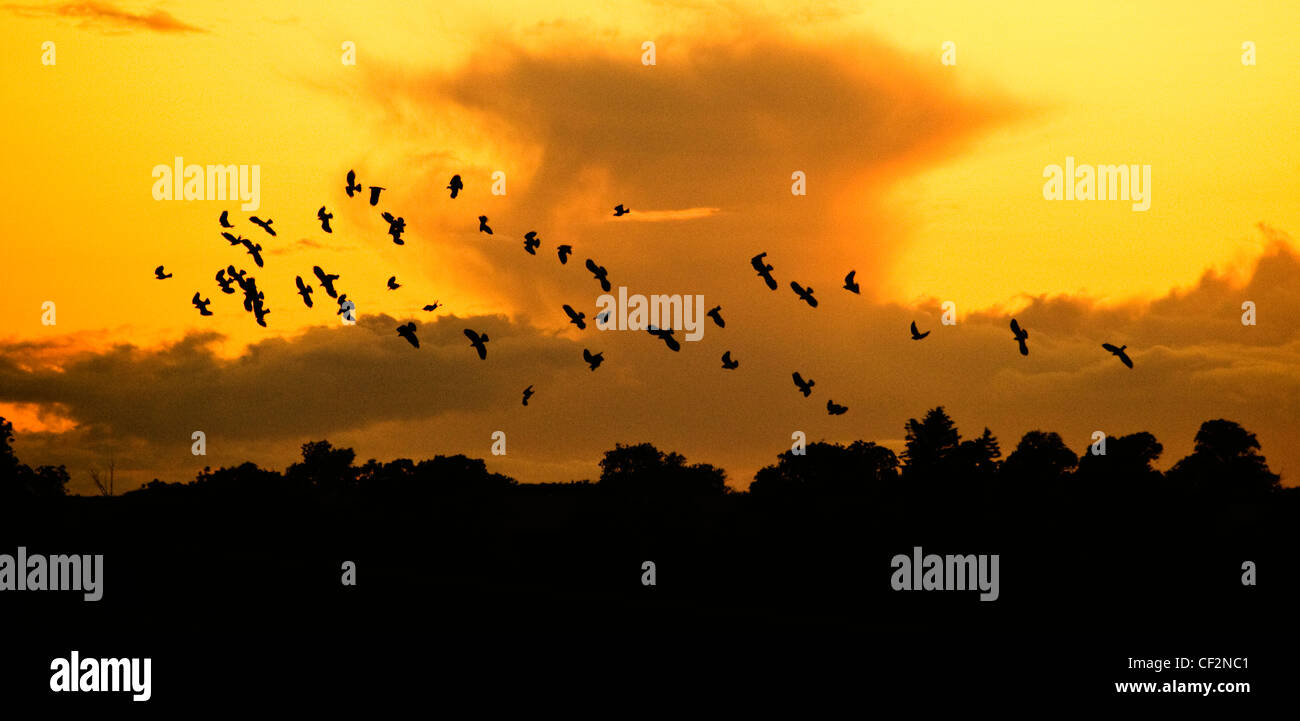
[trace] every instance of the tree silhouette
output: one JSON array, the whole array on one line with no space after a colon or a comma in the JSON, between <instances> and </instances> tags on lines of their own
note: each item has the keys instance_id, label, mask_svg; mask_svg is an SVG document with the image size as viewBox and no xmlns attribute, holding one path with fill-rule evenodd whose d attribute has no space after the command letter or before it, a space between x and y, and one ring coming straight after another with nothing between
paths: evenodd
<instances>
[{"instance_id":1,"label":"tree silhouette","mask_svg":"<svg viewBox=\"0 0 1300 721\"><path fill-rule=\"evenodd\" d=\"M0 498L11 500L38 498L57 498L66 495L66 486L69 480L69 476L64 466L40 466L34 470L19 461L12 448L13 430L11 422L0 416Z\"/></svg>"},{"instance_id":2,"label":"tree silhouette","mask_svg":"<svg viewBox=\"0 0 1300 721\"><path fill-rule=\"evenodd\" d=\"M1018 493L1033 493L1045 490L1057 490L1068 472L1078 465L1078 457L1065 444L1057 433L1034 430L1026 433L1002 465L1000 476L1009 490Z\"/></svg>"},{"instance_id":3,"label":"tree silhouette","mask_svg":"<svg viewBox=\"0 0 1300 721\"><path fill-rule=\"evenodd\" d=\"M765 467L758 471L748 493L756 497L785 499L796 497L849 495L879 490L889 490L898 479L898 459L890 449L872 443L858 440L847 446L822 442L813 443L806 446L804 455L788 451L778 455L778 464Z\"/></svg>"},{"instance_id":4,"label":"tree silhouette","mask_svg":"<svg viewBox=\"0 0 1300 721\"><path fill-rule=\"evenodd\" d=\"M1163 447L1151 433L1143 431L1119 437L1106 436L1105 455L1095 455L1086 450L1080 457L1075 479L1079 486L1095 496L1101 496L1111 500L1130 498L1135 496L1149 500L1161 490L1163 475L1152 466L1163 452Z\"/></svg>"},{"instance_id":5,"label":"tree silhouette","mask_svg":"<svg viewBox=\"0 0 1300 721\"><path fill-rule=\"evenodd\" d=\"M931 482L940 479L949 469L945 467L948 460L959 448L960 438L957 427L941 405L928 411L922 420L910 419L905 425L906 430L903 473L904 477L910 481Z\"/></svg>"},{"instance_id":6,"label":"tree silhouette","mask_svg":"<svg viewBox=\"0 0 1300 721\"><path fill-rule=\"evenodd\" d=\"M1235 422L1221 419L1204 422L1196 434L1194 451L1171 468L1167 476L1174 486L1213 496L1237 499L1258 499L1279 489L1279 476L1270 470L1255 434L1247 431Z\"/></svg>"},{"instance_id":7,"label":"tree silhouette","mask_svg":"<svg viewBox=\"0 0 1300 721\"><path fill-rule=\"evenodd\" d=\"M328 440L305 442L301 447L302 461L291 465L286 469L285 477L309 485L330 494L344 493L356 485L357 469L352 466L356 454L351 448L334 448Z\"/></svg>"},{"instance_id":8,"label":"tree silhouette","mask_svg":"<svg viewBox=\"0 0 1300 721\"><path fill-rule=\"evenodd\" d=\"M613 450L607 451L600 463L601 473L597 487L606 492L634 497L683 498L722 495L729 491L725 483L725 471L708 464L686 465L684 457L676 453L664 453L648 442L634 445L617 444Z\"/></svg>"}]
</instances>

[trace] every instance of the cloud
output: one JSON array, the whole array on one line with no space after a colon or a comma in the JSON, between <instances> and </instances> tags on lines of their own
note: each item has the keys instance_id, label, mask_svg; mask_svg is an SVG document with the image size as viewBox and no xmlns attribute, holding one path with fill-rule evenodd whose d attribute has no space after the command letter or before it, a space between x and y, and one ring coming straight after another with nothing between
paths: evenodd
<instances>
[{"instance_id":1,"label":"cloud","mask_svg":"<svg viewBox=\"0 0 1300 721\"><path fill-rule=\"evenodd\" d=\"M134 13L105 2L68 2L43 6L33 5L7 4L3 7L19 17L54 17L80 20L84 26L98 26L104 29L139 29L167 33L208 32L201 28L184 23L165 11L156 9L146 13Z\"/></svg>"}]
</instances>

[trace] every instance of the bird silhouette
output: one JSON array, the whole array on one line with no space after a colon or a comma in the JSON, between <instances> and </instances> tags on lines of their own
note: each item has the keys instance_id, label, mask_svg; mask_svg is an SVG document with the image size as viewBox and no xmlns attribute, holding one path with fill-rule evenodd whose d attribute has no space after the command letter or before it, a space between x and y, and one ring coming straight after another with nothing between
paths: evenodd
<instances>
[{"instance_id":1,"label":"bird silhouette","mask_svg":"<svg viewBox=\"0 0 1300 721\"><path fill-rule=\"evenodd\" d=\"M155 268L155 275L156 279L160 280L167 279L173 277L173 274L165 273L163 264Z\"/></svg>"},{"instance_id":2,"label":"bird silhouette","mask_svg":"<svg viewBox=\"0 0 1300 721\"><path fill-rule=\"evenodd\" d=\"M253 311L256 304L260 303L264 295L256 286L256 281L254 277L249 276L241 285L244 291L244 309L249 312Z\"/></svg>"},{"instance_id":3,"label":"bird silhouette","mask_svg":"<svg viewBox=\"0 0 1300 721\"><path fill-rule=\"evenodd\" d=\"M536 255L536 250L540 245L540 241L537 237L536 231L531 231L524 235L524 247L527 252L532 255Z\"/></svg>"},{"instance_id":4,"label":"bird silhouette","mask_svg":"<svg viewBox=\"0 0 1300 721\"><path fill-rule=\"evenodd\" d=\"M925 333L920 333L915 322L916 321L912 321L910 326L911 334L911 338L914 340L920 340L924 338L930 334L930 331L926 331Z\"/></svg>"},{"instance_id":5,"label":"bird silhouette","mask_svg":"<svg viewBox=\"0 0 1300 721\"><path fill-rule=\"evenodd\" d=\"M333 218L333 214L327 213L324 205L318 211L317 216L321 223L323 230L328 233L332 233L332 230L330 226L329 221Z\"/></svg>"},{"instance_id":6,"label":"bird silhouette","mask_svg":"<svg viewBox=\"0 0 1300 721\"><path fill-rule=\"evenodd\" d=\"M356 182L356 176L354 170L349 170L346 177L345 191L349 197L353 197L355 193L359 193L362 189L362 185Z\"/></svg>"},{"instance_id":7,"label":"bird silhouette","mask_svg":"<svg viewBox=\"0 0 1300 721\"><path fill-rule=\"evenodd\" d=\"M336 315L342 315L344 319L350 322L355 322L355 303L347 298L347 294L343 293L337 299L339 308Z\"/></svg>"},{"instance_id":8,"label":"bird silhouette","mask_svg":"<svg viewBox=\"0 0 1300 721\"><path fill-rule=\"evenodd\" d=\"M679 352L681 348L680 344L673 336L674 330L670 328L668 329L660 329L650 324L646 331L651 335L659 338L665 342L669 349L675 352Z\"/></svg>"},{"instance_id":9,"label":"bird silhouette","mask_svg":"<svg viewBox=\"0 0 1300 721\"><path fill-rule=\"evenodd\" d=\"M259 297L259 302L255 303L253 310L258 325L266 328L265 318L271 311L261 303Z\"/></svg>"},{"instance_id":10,"label":"bird silhouette","mask_svg":"<svg viewBox=\"0 0 1300 721\"><path fill-rule=\"evenodd\" d=\"M523 406L527 406L530 398L534 395L533 386L529 385L523 392L522 403Z\"/></svg>"},{"instance_id":11,"label":"bird silhouette","mask_svg":"<svg viewBox=\"0 0 1300 721\"><path fill-rule=\"evenodd\" d=\"M377 186L370 186L370 197L369 202L371 206L376 206L378 202L380 193L387 188Z\"/></svg>"},{"instance_id":12,"label":"bird silhouette","mask_svg":"<svg viewBox=\"0 0 1300 721\"><path fill-rule=\"evenodd\" d=\"M307 307L313 307L313 302L311 296L313 289L303 281L302 276L296 276L296 285L298 289L298 292L302 297Z\"/></svg>"},{"instance_id":13,"label":"bird silhouette","mask_svg":"<svg viewBox=\"0 0 1300 721\"><path fill-rule=\"evenodd\" d=\"M397 327L397 334L403 337L413 346L418 349L419 347L419 341L416 335L416 325L413 321Z\"/></svg>"},{"instance_id":14,"label":"bird silhouette","mask_svg":"<svg viewBox=\"0 0 1300 721\"><path fill-rule=\"evenodd\" d=\"M813 295L813 289L810 287L805 289L795 282L791 281L790 286L801 300L805 301L809 306L814 308L818 306L818 302Z\"/></svg>"},{"instance_id":15,"label":"bird silhouette","mask_svg":"<svg viewBox=\"0 0 1300 721\"><path fill-rule=\"evenodd\" d=\"M489 340L488 334L480 334L468 328L463 330L465 335L470 340L471 346L475 348L480 359L486 359L486 344Z\"/></svg>"},{"instance_id":16,"label":"bird silhouette","mask_svg":"<svg viewBox=\"0 0 1300 721\"><path fill-rule=\"evenodd\" d=\"M219 222L222 228L231 228L235 226L228 221L228 211L223 210L219 217Z\"/></svg>"},{"instance_id":17,"label":"bird silhouette","mask_svg":"<svg viewBox=\"0 0 1300 721\"><path fill-rule=\"evenodd\" d=\"M751 265L757 272L758 276L764 280L770 290L777 290L777 282L770 273L775 268L771 265L766 263L764 258L767 254L765 251L751 258Z\"/></svg>"},{"instance_id":18,"label":"bird silhouette","mask_svg":"<svg viewBox=\"0 0 1300 721\"><path fill-rule=\"evenodd\" d=\"M1013 332L1014 339L1018 342L1021 355L1027 356L1029 352L1026 341L1029 334L1021 328L1016 319L1013 318L1010 322L1010 327Z\"/></svg>"},{"instance_id":19,"label":"bird silhouette","mask_svg":"<svg viewBox=\"0 0 1300 721\"><path fill-rule=\"evenodd\" d=\"M238 236L225 232L220 233L224 239L226 239L231 246L236 246L244 244L246 241L242 236Z\"/></svg>"},{"instance_id":20,"label":"bird silhouette","mask_svg":"<svg viewBox=\"0 0 1300 721\"><path fill-rule=\"evenodd\" d=\"M320 283L330 297L337 298L338 296L334 287L333 282L341 277L338 275L330 274L326 274L320 266L314 266L313 271Z\"/></svg>"},{"instance_id":21,"label":"bird silhouette","mask_svg":"<svg viewBox=\"0 0 1300 721\"><path fill-rule=\"evenodd\" d=\"M242 244L246 247L247 251L253 258L257 267L263 267L263 260L260 254L262 247L260 244L255 244L250 241L245 239Z\"/></svg>"},{"instance_id":22,"label":"bird silhouette","mask_svg":"<svg viewBox=\"0 0 1300 721\"><path fill-rule=\"evenodd\" d=\"M488 225L488 217L482 214L479 218L479 231L490 235L494 233Z\"/></svg>"},{"instance_id":23,"label":"bird silhouette","mask_svg":"<svg viewBox=\"0 0 1300 721\"><path fill-rule=\"evenodd\" d=\"M563 309L569 318L571 323L577 326L580 330L584 330L587 327L584 320L585 314L574 310L570 305L563 305Z\"/></svg>"},{"instance_id":24,"label":"bird silhouette","mask_svg":"<svg viewBox=\"0 0 1300 721\"><path fill-rule=\"evenodd\" d=\"M835 404L832 400L828 400L826 407L829 415L843 415L848 409L846 406Z\"/></svg>"},{"instance_id":25,"label":"bird silhouette","mask_svg":"<svg viewBox=\"0 0 1300 721\"><path fill-rule=\"evenodd\" d=\"M799 373L795 371L792 375L793 380L799 391L806 397L810 396L812 389L816 382L811 380L805 381Z\"/></svg>"},{"instance_id":26,"label":"bird silhouette","mask_svg":"<svg viewBox=\"0 0 1300 721\"><path fill-rule=\"evenodd\" d=\"M845 276L845 283L843 288L855 294L859 294L860 290L860 286L854 279L857 270L852 270Z\"/></svg>"},{"instance_id":27,"label":"bird silhouette","mask_svg":"<svg viewBox=\"0 0 1300 721\"><path fill-rule=\"evenodd\" d=\"M393 290L397 289L401 287L396 281L396 276L391 276L387 282L387 286L388 290Z\"/></svg>"},{"instance_id":28,"label":"bird silhouette","mask_svg":"<svg viewBox=\"0 0 1300 721\"><path fill-rule=\"evenodd\" d=\"M726 324L720 313L721 309L720 305L711 309L707 314L715 323L719 328L724 328Z\"/></svg>"},{"instance_id":29,"label":"bird silhouette","mask_svg":"<svg viewBox=\"0 0 1300 721\"><path fill-rule=\"evenodd\" d=\"M393 242L398 245L404 245L404 241L400 237L405 229L405 222L403 217L396 217L384 210L380 215L390 225L388 233L393 237Z\"/></svg>"},{"instance_id":30,"label":"bird silhouette","mask_svg":"<svg viewBox=\"0 0 1300 721\"><path fill-rule=\"evenodd\" d=\"M595 279L599 281L601 286L604 291L609 292L612 286L607 278L607 270L603 267L597 265L592 259L587 259L585 264L587 269L592 272Z\"/></svg>"},{"instance_id":31,"label":"bird silhouette","mask_svg":"<svg viewBox=\"0 0 1300 721\"><path fill-rule=\"evenodd\" d=\"M423 310L427 312L436 310L439 306L439 302L435 301L434 303L424 306Z\"/></svg>"},{"instance_id":32,"label":"bird silhouette","mask_svg":"<svg viewBox=\"0 0 1300 721\"><path fill-rule=\"evenodd\" d=\"M616 217L620 217L630 212L631 209L625 208L623 204L618 204L620 205L615 206L613 215Z\"/></svg>"},{"instance_id":33,"label":"bird silhouette","mask_svg":"<svg viewBox=\"0 0 1300 721\"><path fill-rule=\"evenodd\" d=\"M269 234L272 236L276 236L276 232L270 227L273 223L273 219L262 220L256 216L250 216L250 221L262 228Z\"/></svg>"},{"instance_id":34,"label":"bird silhouette","mask_svg":"<svg viewBox=\"0 0 1300 721\"><path fill-rule=\"evenodd\" d=\"M218 284L222 292L226 294L234 294L235 292L232 286L234 280L225 278L225 269L219 269L215 277Z\"/></svg>"},{"instance_id":35,"label":"bird silhouette","mask_svg":"<svg viewBox=\"0 0 1300 721\"><path fill-rule=\"evenodd\" d=\"M583 355L584 360L588 363L591 371L595 371L600 366L603 361L603 352L601 353L592 354L589 350L584 348Z\"/></svg>"},{"instance_id":36,"label":"bird silhouette","mask_svg":"<svg viewBox=\"0 0 1300 721\"><path fill-rule=\"evenodd\" d=\"M233 265L229 265L226 270L227 275L243 290L247 290L247 282L245 279L246 271L242 270L236 271Z\"/></svg>"},{"instance_id":37,"label":"bird silhouette","mask_svg":"<svg viewBox=\"0 0 1300 721\"><path fill-rule=\"evenodd\" d=\"M451 191L450 196L453 200L457 197L459 192L463 189L463 184L460 175L453 175L447 188Z\"/></svg>"},{"instance_id":38,"label":"bird silhouette","mask_svg":"<svg viewBox=\"0 0 1300 721\"><path fill-rule=\"evenodd\" d=\"M739 362L732 359L730 351L725 351L721 359L722 361L722 369L733 370L739 366Z\"/></svg>"},{"instance_id":39,"label":"bird silhouette","mask_svg":"<svg viewBox=\"0 0 1300 721\"><path fill-rule=\"evenodd\" d=\"M596 319L598 326L603 327L608 321L612 313L612 310L607 310L597 314Z\"/></svg>"},{"instance_id":40,"label":"bird silhouette","mask_svg":"<svg viewBox=\"0 0 1300 721\"><path fill-rule=\"evenodd\" d=\"M1103 343L1102 347L1120 359L1122 363L1132 370L1134 364L1125 351L1128 345L1117 347L1108 343Z\"/></svg>"},{"instance_id":41,"label":"bird silhouette","mask_svg":"<svg viewBox=\"0 0 1300 721\"><path fill-rule=\"evenodd\" d=\"M206 308L211 303L210 299L200 299L200 292L196 292L192 299L192 303L199 311L201 316L210 316L214 314Z\"/></svg>"},{"instance_id":42,"label":"bird silhouette","mask_svg":"<svg viewBox=\"0 0 1300 721\"><path fill-rule=\"evenodd\" d=\"M557 254L561 264L567 264L568 257L572 252L572 246L565 244L567 245L561 245L557 247Z\"/></svg>"}]
</instances>

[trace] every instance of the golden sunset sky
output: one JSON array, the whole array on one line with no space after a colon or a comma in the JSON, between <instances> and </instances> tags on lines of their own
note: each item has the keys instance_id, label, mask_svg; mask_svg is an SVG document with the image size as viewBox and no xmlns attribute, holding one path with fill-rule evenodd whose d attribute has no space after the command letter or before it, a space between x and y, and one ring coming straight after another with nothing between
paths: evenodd
<instances>
[{"instance_id":1,"label":"golden sunset sky","mask_svg":"<svg viewBox=\"0 0 1300 721\"><path fill-rule=\"evenodd\" d=\"M1188 454L1199 423L1224 416L1257 433L1272 467L1291 486L1300 474L1300 249L1300 138L1296 132L1300 7L1295 3L1089 3L1066 7L1036 2L736 3L232 3L26 2L2 6L4 172L0 174L0 278L8 307L0 326L0 414L15 421L18 456L27 463L67 463L75 492L90 492L89 469L115 459L121 485L189 480L198 469L251 460L278 469L291 463L301 442L323 438L358 449L358 461L464 452L526 482L596 478L601 451L640 440L725 468L741 489L803 430L810 440L874 440L900 451L904 421L944 404L966 437L990 427L1008 454L1026 430L1055 430L1079 453L1093 433L1153 432L1165 447L1161 468ZM575 330L559 309L565 302L593 316L600 289L581 264L592 257L632 292L701 294L728 319L674 355L645 334ZM1151 210L1134 213L1127 202L1044 201L1042 171L1072 155L1078 163L1151 165ZM231 201L154 201L152 168L180 156L188 163L260 165L261 209L247 214ZM321 264L357 304L360 324L343 327L323 291L308 310L293 289ZM212 278L229 263L255 275L272 311L264 330ZM265 269L219 237L222 209L264 250ZM343 193L346 170L385 190L378 208ZM754 275L748 258L765 250L782 287L770 293ZM466 326L490 333L488 361L479 361L461 333ZM1021 358L1006 326L1012 314L1030 331L1031 356ZM407 219L406 246L391 243L381 209ZM814 287L822 305L810 310L785 287L792 280ZM408 319L418 323L422 348L413 350L393 330ZM1136 369L1123 368L1099 343L1127 344ZM797 395L790 372L817 380L812 399ZM507 432L508 455L489 456L492 431ZM275 218L276 238L247 223L248 214ZM208 456L190 455L192 431L208 434ZM939 326L941 302L956 303L958 325ZM188 301L197 289L216 314L202 319ZM605 352L606 365L588 372L581 349ZM1241 302L1257 303L1258 326L1241 325ZM807 173L807 196L790 194L792 172ZM527 230L543 239L536 258L522 251ZM493 171L506 173L507 195L489 193ZM314 219L321 204L335 215L330 235ZM453 201L443 188L455 173L467 188ZM934 332L922 343L908 339L910 321ZM642 65L642 42L656 42L656 65ZM956 43L956 65L940 64L943 42ZM43 302L56 303L57 325L41 324ZM852 410L834 419L823 410L828 397ZM1256 44L1257 65L1241 64L1244 41ZM855 268L862 296L838 288ZM356 66L341 63L344 41L356 43ZM56 65L41 64L43 42L55 42ZM554 258L558 243L575 246L568 266ZM719 369L724 350L742 363L734 372ZM478 215L489 215L495 236L478 233ZM525 409L518 394L531 383L538 393ZM609 215L617 202L634 209L625 219ZM159 263L176 277L154 281Z\"/></svg>"}]
</instances>

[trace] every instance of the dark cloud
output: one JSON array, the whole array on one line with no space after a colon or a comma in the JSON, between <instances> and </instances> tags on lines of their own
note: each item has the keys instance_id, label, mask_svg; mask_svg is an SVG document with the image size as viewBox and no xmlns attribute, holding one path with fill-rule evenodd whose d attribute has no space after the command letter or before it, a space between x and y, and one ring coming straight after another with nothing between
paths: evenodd
<instances>
[{"instance_id":1,"label":"dark cloud","mask_svg":"<svg viewBox=\"0 0 1300 721\"><path fill-rule=\"evenodd\" d=\"M204 29L182 22L165 11L156 9L146 13L134 13L105 2L72 2L43 5L6 4L4 8L21 17L55 17L80 20L83 25L96 26L106 29L137 29L168 33L208 32Z\"/></svg>"}]
</instances>

